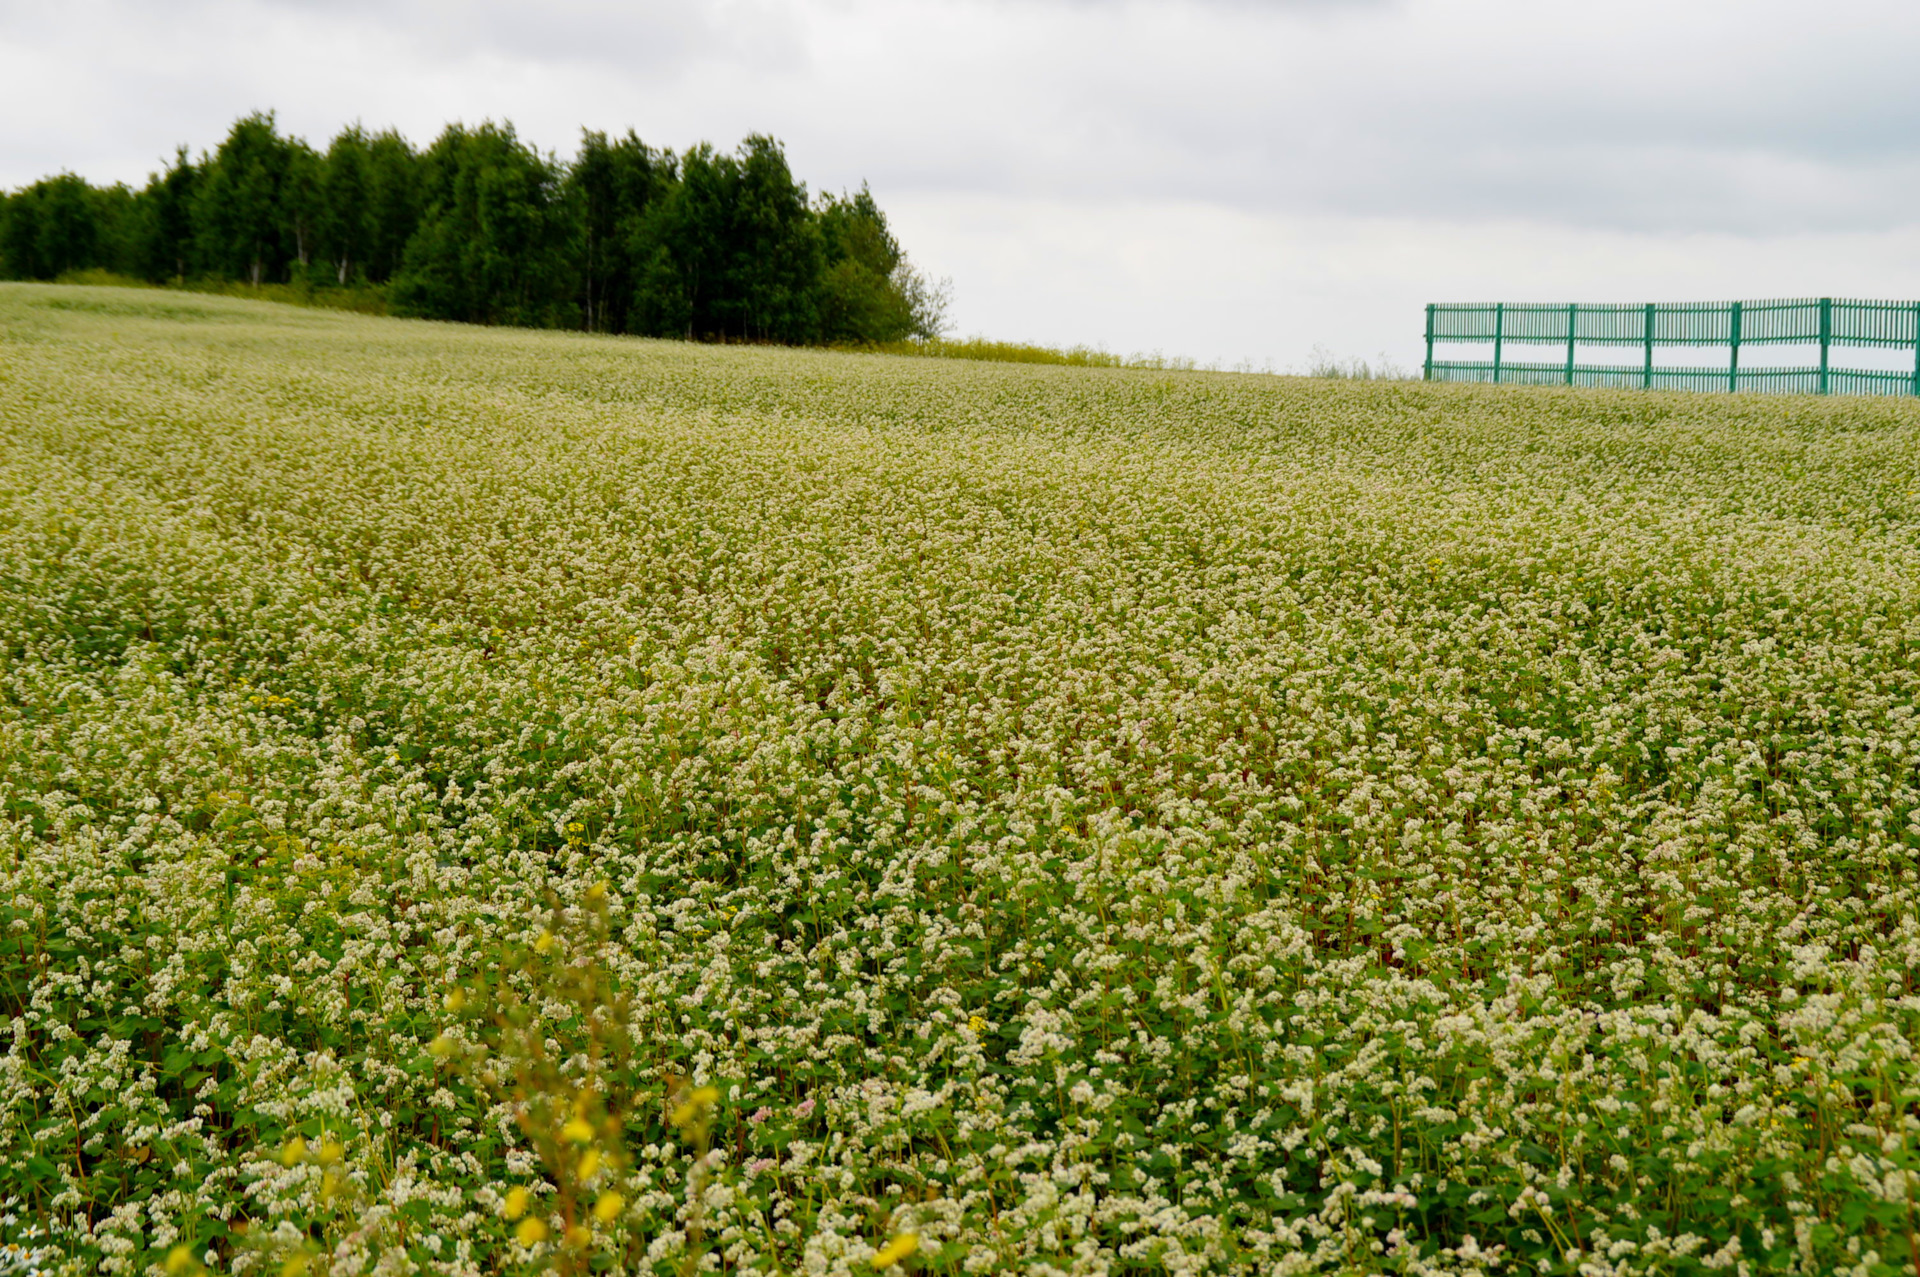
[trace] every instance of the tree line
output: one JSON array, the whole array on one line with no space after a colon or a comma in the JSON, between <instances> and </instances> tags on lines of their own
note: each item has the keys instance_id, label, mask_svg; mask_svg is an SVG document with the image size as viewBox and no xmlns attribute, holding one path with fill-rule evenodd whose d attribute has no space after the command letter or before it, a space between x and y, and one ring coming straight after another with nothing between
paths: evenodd
<instances>
[{"instance_id":1,"label":"tree line","mask_svg":"<svg viewBox=\"0 0 1920 1277\"><path fill-rule=\"evenodd\" d=\"M76 271L105 270L157 283L218 281L380 291L390 313L426 318L683 338L808 343L874 343L937 337L944 323L947 285L933 285L912 266L869 191L814 197L793 177L779 142L752 134L731 154L704 143L679 153L588 130L570 164L525 144L509 124L449 125L429 147L417 149L397 132L348 127L322 151L279 131L271 112L237 120L218 149L195 160L184 146L144 187L96 186L68 172L0 196L0 278L51 280Z\"/></svg>"}]
</instances>

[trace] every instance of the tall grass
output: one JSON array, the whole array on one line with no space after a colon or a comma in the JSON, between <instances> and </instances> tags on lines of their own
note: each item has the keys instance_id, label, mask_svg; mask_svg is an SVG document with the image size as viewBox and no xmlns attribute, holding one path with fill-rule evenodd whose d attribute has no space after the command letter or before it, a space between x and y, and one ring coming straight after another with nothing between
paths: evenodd
<instances>
[{"instance_id":1,"label":"tall grass","mask_svg":"<svg viewBox=\"0 0 1920 1277\"><path fill-rule=\"evenodd\" d=\"M374 315L386 315L388 311L385 285L358 283L346 286L318 285L303 281L255 285L243 282L212 279L178 279L169 283L159 284L102 269L95 268L64 273L56 282L63 284L183 291L338 310Z\"/></svg>"},{"instance_id":2,"label":"tall grass","mask_svg":"<svg viewBox=\"0 0 1920 1277\"><path fill-rule=\"evenodd\" d=\"M1098 347L1079 345L1063 348L1025 343L997 341L977 336L958 340L906 341L872 344L854 348L869 353L994 362L1108 368L1127 368L1166 371L1218 370L1192 359L1154 354L1121 355Z\"/></svg>"},{"instance_id":3,"label":"tall grass","mask_svg":"<svg viewBox=\"0 0 1920 1277\"><path fill-rule=\"evenodd\" d=\"M1166 371L1236 372L1246 374L1295 375L1324 380L1371 381L1419 380L1419 373L1395 362L1383 352L1372 362L1356 357L1341 358L1320 345L1314 346L1305 371L1283 373L1270 362L1242 361L1227 363L1154 353L1122 355L1101 348L1082 345L1062 348L1035 344L996 341L977 336L960 340L911 341L864 346L855 349L874 353L993 362Z\"/></svg>"},{"instance_id":4,"label":"tall grass","mask_svg":"<svg viewBox=\"0 0 1920 1277\"><path fill-rule=\"evenodd\" d=\"M1419 379L1418 374L1394 362L1383 351L1372 364L1358 357L1340 358L1324 347L1317 345L1312 348L1308 368L1304 375L1313 379L1367 381L1403 381Z\"/></svg>"},{"instance_id":5,"label":"tall grass","mask_svg":"<svg viewBox=\"0 0 1920 1277\"><path fill-rule=\"evenodd\" d=\"M1177 372L1228 372L1275 375L1281 372L1270 363L1204 361L1154 352L1123 355L1094 345L1059 347L975 337L960 339L908 340L837 347L862 353L986 362ZM63 284L185 291L378 315L389 313L385 286L363 283L342 287L304 282L259 285L212 279L188 279L159 284L100 268L64 273L56 282ZM1383 352L1373 363L1357 357L1342 358L1316 344L1302 376L1322 380L1387 381L1418 380L1418 372L1395 363Z\"/></svg>"}]
</instances>

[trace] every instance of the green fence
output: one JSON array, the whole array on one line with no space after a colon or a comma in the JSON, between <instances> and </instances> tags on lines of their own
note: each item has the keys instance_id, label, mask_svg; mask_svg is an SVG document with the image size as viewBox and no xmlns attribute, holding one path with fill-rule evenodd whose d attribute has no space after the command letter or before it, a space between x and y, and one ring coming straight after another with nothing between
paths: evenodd
<instances>
[{"instance_id":1,"label":"green fence","mask_svg":"<svg viewBox=\"0 0 1920 1277\"><path fill-rule=\"evenodd\" d=\"M1426 306L1426 380L1826 394L1920 394L1920 302L1820 298L1702 303L1441 303ZM1894 348L1914 351L1913 371L1882 371L1833 367L1830 353L1835 346ZM1740 368L1742 345L1818 345L1817 366ZM1655 346L1722 347L1731 352L1727 368L1655 366ZM1575 354L1581 345L1638 346L1644 351L1641 366L1578 363ZM1492 361L1435 360L1435 344L1463 342L1492 343ZM1512 362L1505 358L1507 344L1563 346L1564 358Z\"/></svg>"}]
</instances>

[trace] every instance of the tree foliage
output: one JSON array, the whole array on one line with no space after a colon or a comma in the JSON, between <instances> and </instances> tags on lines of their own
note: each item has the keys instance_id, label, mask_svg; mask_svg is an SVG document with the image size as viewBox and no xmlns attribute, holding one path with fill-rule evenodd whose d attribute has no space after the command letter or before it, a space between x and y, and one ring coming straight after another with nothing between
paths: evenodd
<instances>
[{"instance_id":1,"label":"tree foliage","mask_svg":"<svg viewBox=\"0 0 1920 1277\"><path fill-rule=\"evenodd\" d=\"M285 281L297 251L295 222L304 223L310 211L299 206L310 199L307 180L294 174L296 152L305 146L279 136L272 115L255 113L238 121L214 155L204 165L195 205L196 238L200 261L210 273L256 284Z\"/></svg>"},{"instance_id":2,"label":"tree foliage","mask_svg":"<svg viewBox=\"0 0 1920 1277\"><path fill-rule=\"evenodd\" d=\"M603 132L583 131L581 149L567 176L567 194L577 215L584 327L594 331L631 332L630 316L634 313L639 276L634 246L645 219L678 184L678 162L671 152L651 149L632 132L611 142Z\"/></svg>"},{"instance_id":3,"label":"tree foliage","mask_svg":"<svg viewBox=\"0 0 1920 1277\"><path fill-rule=\"evenodd\" d=\"M470 322L536 326L566 326L572 318L575 246L570 235L560 165L520 142L511 127L486 124L473 128L451 125L423 158L421 175L427 209L406 247L401 270L394 280L392 299L397 313Z\"/></svg>"},{"instance_id":4,"label":"tree foliage","mask_svg":"<svg viewBox=\"0 0 1920 1277\"><path fill-rule=\"evenodd\" d=\"M947 293L913 268L869 190L815 197L794 177L779 141L755 133L730 154L704 143L679 153L649 146L631 131L618 138L587 130L570 164L525 144L510 124L450 125L423 151L395 132L370 133L359 123L343 129L322 151L280 132L272 112L238 119L217 149L194 160L185 146L141 189L94 186L65 173L0 197L0 278L48 279L99 268L159 283L194 280L383 290L394 313L449 320L727 341L863 344L939 336Z\"/></svg>"}]
</instances>

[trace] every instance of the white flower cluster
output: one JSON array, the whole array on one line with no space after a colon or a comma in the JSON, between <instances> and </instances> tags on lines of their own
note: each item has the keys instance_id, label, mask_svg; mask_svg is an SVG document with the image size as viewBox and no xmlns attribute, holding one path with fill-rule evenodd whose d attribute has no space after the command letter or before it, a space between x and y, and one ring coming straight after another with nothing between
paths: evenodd
<instances>
[{"instance_id":1,"label":"white flower cluster","mask_svg":"<svg viewBox=\"0 0 1920 1277\"><path fill-rule=\"evenodd\" d=\"M1912 402L1574 392L975 364L441 327L132 291L0 285L0 1211L81 1272L487 1272L548 1263L564 1270L1025 1273L1911 1272L1920 1183L1920 716L1920 411ZM563 1213L486 1018L510 988L554 1070L619 1118L630 1159L571 1166L593 1217ZM632 1060L601 1054L610 1024L529 980L536 961L616 989L631 1009ZM594 950L568 932L593 902L616 939Z\"/></svg>"}]
</instances>

